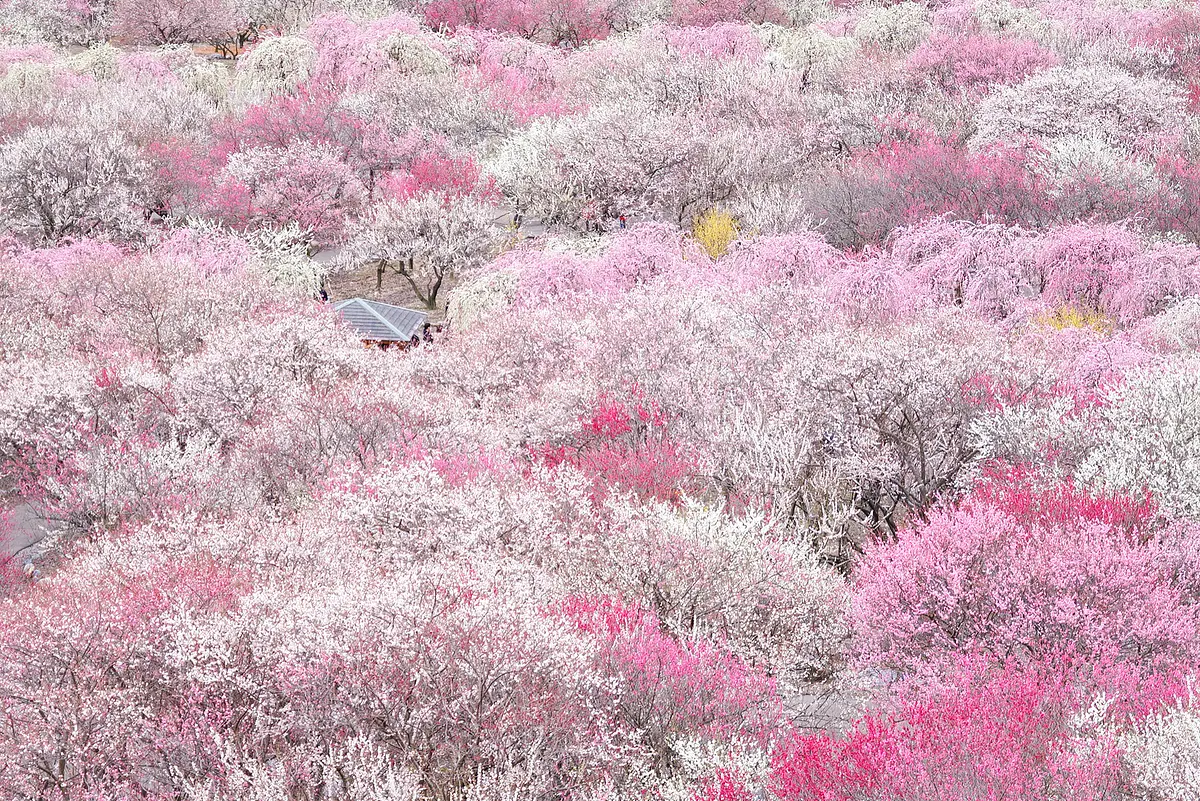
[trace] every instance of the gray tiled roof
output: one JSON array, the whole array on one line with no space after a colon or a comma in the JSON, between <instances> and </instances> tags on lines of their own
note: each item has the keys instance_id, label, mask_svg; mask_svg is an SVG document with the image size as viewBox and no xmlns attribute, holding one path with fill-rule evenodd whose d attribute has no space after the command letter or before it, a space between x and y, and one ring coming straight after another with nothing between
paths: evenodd
<instances>
[{"instance_id":1,"label":"gray tiled roof","mask_svg":"<svg viewBox=\"0 0 1200 801\"><path fill-rule=\"evenodd\" d=\"M408 341L420 331L427 318L426 313L361 298L352 298L335 303L333 307L349 325L363 340L388 341Z\"/></svg>"}]
</instances>

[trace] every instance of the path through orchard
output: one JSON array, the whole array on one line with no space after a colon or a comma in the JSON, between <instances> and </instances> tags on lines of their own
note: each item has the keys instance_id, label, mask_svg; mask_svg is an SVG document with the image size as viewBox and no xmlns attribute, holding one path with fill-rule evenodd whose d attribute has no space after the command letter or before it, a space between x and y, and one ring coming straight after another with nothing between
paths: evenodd
<instances>
[{"instance_id":1,"label":"path through orchard","mask_svg":"<svg viewBox=\"0 0 1200 801\"><path fill-rule=\"evenodd\" d=\"M0 542L0 554L7 556L12 555L21 559L37 546L41 541L53 531L53 524L49 521L31 504L21 502L9 512L11 528L10 536L5 540Z\"/></svg>"}]
</instances>

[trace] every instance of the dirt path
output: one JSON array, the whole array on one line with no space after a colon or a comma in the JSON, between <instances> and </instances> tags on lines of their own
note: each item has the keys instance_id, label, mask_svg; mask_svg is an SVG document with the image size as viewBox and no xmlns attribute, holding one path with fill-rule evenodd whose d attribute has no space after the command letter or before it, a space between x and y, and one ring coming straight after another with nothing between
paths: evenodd
<instances>
[{"instance_id":1,"label":"dirt path","mask_svg":"<svg viewBox=\"0 0 1200 801\"><path fill-rule=\"evenodd\" d=\"M6 541L0 541L0 555L14 555L20 560L33 555L37 545L54 530L53 524L45 520L35 507L27 503L21 503L9 511L9 519L12 524L11 536Z\"/></svg>"}]
</instances>

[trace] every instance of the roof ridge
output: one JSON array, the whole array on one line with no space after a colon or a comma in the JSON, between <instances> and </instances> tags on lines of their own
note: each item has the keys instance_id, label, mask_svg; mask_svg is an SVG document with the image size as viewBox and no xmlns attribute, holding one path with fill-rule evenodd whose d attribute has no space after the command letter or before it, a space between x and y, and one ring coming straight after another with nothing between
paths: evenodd
<instances>
[{"instance_id":1,"label":"roof ridge","mask_svg":"<svg viewBox=\"0 0 1200 801\"><path fill-rule=\"evenodd\" d=\"M396 336L402 339L405 339L403 332L372 307L374 302L364 298L355 298L361 306L382 323L390 331ZM383 306L388 304L379 304Z\"/></svg>"},{"instance_id":2,"label":"roof ridge","mask_svg":"<svg viewBox=\"0 0 1200 801\"><path fill-rule=\"evenodd\" d=\"M429 313L361 297L354 297L339 301L334 304L334 309L367 340L384 340L400 342L410 341L416 335L416 330L428 320Z\"/></svg>"}]
</instances>

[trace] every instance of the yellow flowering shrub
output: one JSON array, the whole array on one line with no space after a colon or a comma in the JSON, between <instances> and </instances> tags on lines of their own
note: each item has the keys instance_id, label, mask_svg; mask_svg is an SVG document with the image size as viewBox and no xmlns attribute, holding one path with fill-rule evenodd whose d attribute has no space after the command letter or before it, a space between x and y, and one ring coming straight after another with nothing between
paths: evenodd
<instances>
[{"instance_id":1,"label":"yellow flowering shrub","mask_svg":"<svg viewBox=\"0 0 1200 801\"><path fill-rule=\"evenodd\" d=\"M1054 310L1041 313L1035 320L1037 324L1060 331L1071 328L1086 328L1101 334L1111 334L1115 328L1112 318L1100 312L1078 308L1071 306L1063 306Z\"/></svg>"},{"instance_id":2,"label":"yellow flowering shrub","mask_svg":"<svg viewBox=\"0 0 1200 801\"><path fill-rule=\"evenodd\" d=\"M727 253L730 245L738 238L740 227L736 219L730 213L717 209L711 209L694 219L692 230L693 236L713 259L719 258Z\"/></svg>"}]
</instances>

